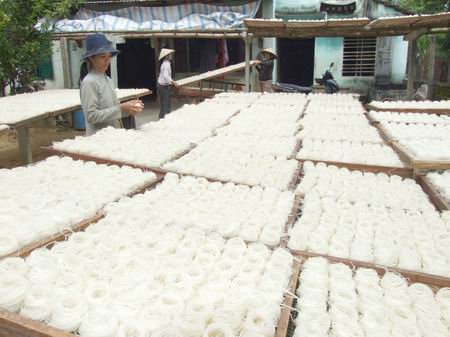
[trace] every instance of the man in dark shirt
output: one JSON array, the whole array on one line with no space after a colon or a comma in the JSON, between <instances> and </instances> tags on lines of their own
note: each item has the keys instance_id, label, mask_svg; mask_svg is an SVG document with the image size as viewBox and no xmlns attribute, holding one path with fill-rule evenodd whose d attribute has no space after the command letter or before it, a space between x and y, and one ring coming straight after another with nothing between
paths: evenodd
<instances>
[{"instance_id":1,"label":"man in dark shirt","mask_svg":"<svg viewBox=\"0 0 450 337\"><path fill-rule=\"evenodd\" d=\"M273 92L272 85L272 76L274 64L274 60L277 56L273 49L269 48L264 48L258 56L258 64L256 67L259 73L259 79L261 92Z\"/></svg>"}]
</instances>

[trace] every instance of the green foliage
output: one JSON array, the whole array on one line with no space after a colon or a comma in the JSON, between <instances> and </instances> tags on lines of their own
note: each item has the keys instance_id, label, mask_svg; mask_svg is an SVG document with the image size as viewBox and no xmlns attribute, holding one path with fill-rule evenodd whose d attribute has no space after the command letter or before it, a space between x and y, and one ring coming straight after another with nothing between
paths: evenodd
<instances>
[{"instance_id":1,"label":"green foliage","mask_svg":"<svg viewBox=\"0 0 450 337\"><path fill-rule=\"evenodd\" d=\"M443 12L450 10L450 0L399 0L399 5L407 9L409 9L420 14L429 14ZM450 33L436 35L436 42L436 56L439 58L450 58ZM419 38L417 42L418 44L418 54L420 62L424 63L428 55L428 48L430 44L430 40L428 35Z\"/></svg>"},{"instance_id":2,"label":"green foliage","mask_svg":"<svg viewBox=\"0 0 450 337\"><path fill-rule=\"evenodd\" d=\"M429 13L436 13L441 12L448 11L450 6L450 0L400 0L399 3L403 8L409 9L420 14Z\"/></svg>"},{"instance_id":3,"label":"green foliage","mask_svg":"<svg viewBox=\"0 0 450 337\"><path fill-rule=\"evenodd\" d=\"M32 82L36 68L51 54L51 43L50 36L52 29L52 25L54 21L68 15L73 8L81 4L84 0L0 0L0 95L4 94L6 86L10 86L12 95L14 95L17 84L24 85Z\"/></svg>"}]
</instances>

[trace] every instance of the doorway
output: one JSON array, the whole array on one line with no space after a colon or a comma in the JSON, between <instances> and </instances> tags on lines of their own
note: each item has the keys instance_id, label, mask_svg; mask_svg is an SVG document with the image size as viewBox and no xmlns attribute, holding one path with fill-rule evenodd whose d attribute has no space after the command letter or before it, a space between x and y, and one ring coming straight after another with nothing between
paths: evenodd
<instances>
[{"instance_id":1,"label":"doorway","mask_svg":"<svg viewBox=\"0 0 450 337\"><path fill-rule=\"evenodd\" d=\"M279 81L283 83L295 84L301 86L312 86L314 81L314 60L315 38L310 39L277 39L277 46L279 57Z\"/></svg>"},{"instance_id":2,"label":"doorway","mask_svg":"<svg viewBox=\"0 0 450 337\"><path fill-rule=\"evenodd\" d=\"M156 69L154 49L150 46L150 40L146 39L127 39L125 44L117 44L117 49L122 50L118 55L117 65L118 77L118 82L119 88L146 88L151 90L153 96L156 96Z\"/></svg>"}]
</instances>

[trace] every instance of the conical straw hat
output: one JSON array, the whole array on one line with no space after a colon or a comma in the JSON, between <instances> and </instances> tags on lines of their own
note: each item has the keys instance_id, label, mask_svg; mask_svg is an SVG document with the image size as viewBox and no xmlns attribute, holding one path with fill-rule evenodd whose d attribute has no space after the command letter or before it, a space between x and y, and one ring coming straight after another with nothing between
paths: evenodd
<instances>
[{"instance_id":1,"label":"conical straw hat","mask_svg":"<svg viewBox=\"0 0 450 337\"><path fill-rule=\"evenodd\" d=\"M260 51L262 52L266 52L271 54L276 58L277 58L277 54L275 52L272 48L264 48L264 49Z\"/></svg>"},{"instance_id":2,"label":"conical straw hat","mask_svg":"<svg viewBox=\"0 0 450 337\"><path fill-rule=\"evenodd\" d=\"M159 57L159 61L168 55L169 55L175 52L175 50L171 49L169 49L163 48L160 53Z\"/></svg>"}]
</instances>

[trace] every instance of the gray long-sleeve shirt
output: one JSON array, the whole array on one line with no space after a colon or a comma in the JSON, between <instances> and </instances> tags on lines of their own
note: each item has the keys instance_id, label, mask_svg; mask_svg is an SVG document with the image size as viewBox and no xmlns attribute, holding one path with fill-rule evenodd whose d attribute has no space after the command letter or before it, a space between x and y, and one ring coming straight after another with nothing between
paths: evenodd
<instances>
[{"instance_id":1,"label":"gray long-sleeve shirt","mask_svg":"<svg viewBox=\"0 0 450 337\"><path fill-rule=\"evenodd\" d=\"M120 107L120 103L117 97L112 80L105 74L91 70L83 80L80 86L80 95L82 108L85 116L86 124L86 134L91 135L103 128L110 126L117 127L119 124L119 119L123 117Z\"/></svg>"}]
</instances>

